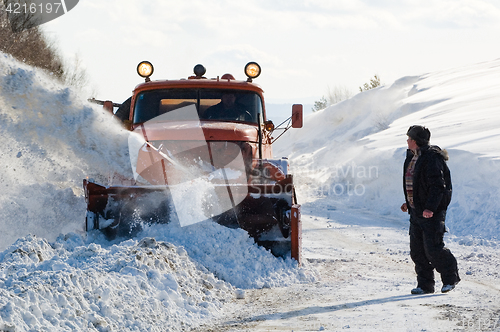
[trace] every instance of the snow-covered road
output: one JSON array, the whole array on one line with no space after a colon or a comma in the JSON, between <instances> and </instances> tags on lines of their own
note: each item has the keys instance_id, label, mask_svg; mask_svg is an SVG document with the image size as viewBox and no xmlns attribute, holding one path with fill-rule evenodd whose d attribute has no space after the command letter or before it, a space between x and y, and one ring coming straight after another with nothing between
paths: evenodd
<instances>
[{"instance_id":1,"label":"snow-covered road","mask_svg":"<svg viewBox=\"0 0 500 332\"><path fill-rule=\"evenodd\" d=\"M409 290L415 286L416 280L409 254L409 245L405 215L400 219L390 219L360 211L347 211L330 205L317 202L303 206L304 228L304 256L306 264L320 272L321 279L312 284L296 284L285 288L258 289L248 290L244 299L237 300L222 319L201 327L195 331L344 331L500 331L500 254L492 242L487 246L470 243L460 243L456 239L445 237L446 242L458 259L462 280L455 290L447 294L439 293L440 283L436 284L437 293L429 295L411 295Z\"/></svg>"}]
</instances>

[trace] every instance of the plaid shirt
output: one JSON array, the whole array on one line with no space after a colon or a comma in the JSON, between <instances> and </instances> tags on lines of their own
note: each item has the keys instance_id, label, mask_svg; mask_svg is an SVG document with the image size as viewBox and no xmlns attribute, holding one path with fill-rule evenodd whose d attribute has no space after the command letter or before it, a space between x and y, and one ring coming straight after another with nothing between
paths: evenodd
<instances>
[{"instance_id":1,"label":"plaid shirt","mask_svg":"<svg viewBox=\"0 0 500 332\"><path fill-rule=\"evenodd\" d=\"M421 154L420 149L417 149L414 155L407 168L405 175L406 190L408 202L409 203L411 208L415 208L414 204L413 195L413 179L415 167L416 162L420 155Z\"/></svg>"}]
</instances>

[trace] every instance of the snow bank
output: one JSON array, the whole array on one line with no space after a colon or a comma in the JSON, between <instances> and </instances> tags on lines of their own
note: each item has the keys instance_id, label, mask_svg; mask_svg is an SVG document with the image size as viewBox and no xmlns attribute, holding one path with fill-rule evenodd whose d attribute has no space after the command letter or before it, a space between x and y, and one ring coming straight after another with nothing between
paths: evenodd
<instances>
[{"instance_id":1,"label":"snow bank","mask_svg":"<svg viewBox=\"0 0 500 332\"><path fill-rule=\"evenodd\" d=\"M370 210L376 213L393 217L407 219L398 209L404 201L402 187L402 165L406 152L406 132L409 126L416 124L427 126L431 131L431 144L439 145L449 151L454 193L447 220L447 225L451 233L458 236L471 236L492 239L500 239L499 185L500 147L498 143L500 136L500 59L470 66L417 76L401 78L392 84L361 93L352 98L306 117L304 128L290 132L287 138L280 139L275 150L275 156L289 155L296 178L299 198L330 200L331 204Z\"/></svg>"},{"instance_id":2,"label":"snow bank","mask_svg":"<svg viewBox=\"0 0 500 332\"><path fill-rule=\"evenodd\" d=\"M255 244L246 231L239 229L231 229L212 222L207 221L181 228L178 223L171 223L167 225L154 225L144 230L140 236L153 236L157 239L171 242L176 245L183 246L189 254L189 257L213 273L219 278L228 282L235 286L243 289L256 288L285 287L295 283L313 282L319 278L316 272L305 267L297 267L296 261L290 258L284 259L273 256L270 252Z\"/></svg>"},{"instance_id":3,"label":"snow bank","mask_svg":"<svg viewBox=\"0 0 500 332\"><path fill-rule=\"evenodd\" d=\"M0 151L3 166L0 175L0 225L2 229L0 248L4 248L18 238L31 233L54 240L59 232L82 231L82 215L86 209L82 197L82 179L89 175L95 177L105 177L113 171L122 174L127 174L129 159L126 153L127 135L118 124L112 122L102 109L92 107L89 103L81 100L68 89L40 71L18 63L0 52L0 133L2 140Z\"/></svg>"},{"instance_id":4,"label":"snow bank","mask_svg":"<svg viewBox=\"0 0 500 332\"><path fill-rule=\"evenodd\" d=\"M81 236L71 234L57 238L55 243L50 244L45 240L30 236L18 240L0 255L0 318L0 331L78 331L181 331L207 317L216 317L225 303L233 298L234 287L216 278L209 272L200 270L189 258L185 250L166 242L158 242L151 238L144 238L139 242L131 240L106 248L96 244L85 245Z\"/></svg>"}]
</instances>

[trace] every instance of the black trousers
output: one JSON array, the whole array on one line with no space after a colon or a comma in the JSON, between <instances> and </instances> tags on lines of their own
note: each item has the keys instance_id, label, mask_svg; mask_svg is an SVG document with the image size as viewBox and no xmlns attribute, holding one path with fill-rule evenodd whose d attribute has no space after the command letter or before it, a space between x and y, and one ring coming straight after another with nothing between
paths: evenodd
<instances>
[{"instance_id":1,"label":"black trousers","mask_svg":"<svg viewBox=\"0 0 500 332\"><path fill-rule=\"evenodd\" d=\"M445 223L446 211L442 211L427 219L422 217L418 217L414 212L410 213L410 227L409 231L410 239L410 255L415 265L415 270L417 274L418 287L426 290L433 291L435 283L434 278L434 268L441 274L441 278L443 285L454 284L460 281L458 273L457 261L449 249L445 247L443 240L445 229Z\"/></svg>"}]
</instances>

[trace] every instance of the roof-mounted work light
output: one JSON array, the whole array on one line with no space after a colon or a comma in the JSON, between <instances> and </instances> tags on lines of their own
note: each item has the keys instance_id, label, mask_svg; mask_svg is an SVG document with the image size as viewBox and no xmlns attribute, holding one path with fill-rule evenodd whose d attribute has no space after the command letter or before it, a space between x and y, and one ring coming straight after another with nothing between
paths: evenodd
<instances>
[{"instance_id":1,"label":"roof-mounted work light","mask_svg":"<svg viewBox=\"0 0 500 332\"><path fill-rule=\"evenodd\" d=\"M196 76L196 78L202 78L203 76L206 72L206 70L204 66L200 64L197 64L194 68L194 73Z\"/></svg>"},{"instance_id":2,"label":"roof-mounted work light","mask_svg":"<svg viewBox=\"0 0 500 332\"><path fill-rule=\"evenodd\" d=\"M261 71L261 67L255 62L249 62L245 67L245 73L248 78L247 82L248 81L250 82L255 78L256 78L260 75Z\"/></svg>"},{"instance_id":3,"label":"roof-mounted work light","mask_svg":"<svg viewBox=\"0 0 500 332\"><path fill-rule=\"evenodd\" d=\"M138 75L144 78L146 82L150 81L150 78L149 78L153 73L154 69L152 64L148 61L143 61L139 63L137 67L137 71Z\"/></svg>"}]
</instances>

